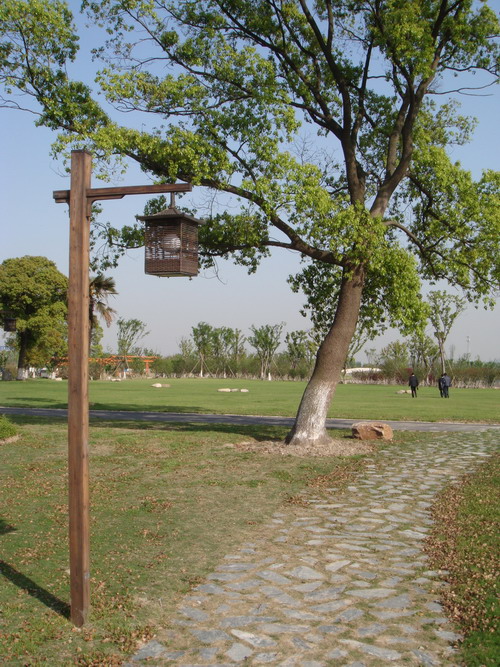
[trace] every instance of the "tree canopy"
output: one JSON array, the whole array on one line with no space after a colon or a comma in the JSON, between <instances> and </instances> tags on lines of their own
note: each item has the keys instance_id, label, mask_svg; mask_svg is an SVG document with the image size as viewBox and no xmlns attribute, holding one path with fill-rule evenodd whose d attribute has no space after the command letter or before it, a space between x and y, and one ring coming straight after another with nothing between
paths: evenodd
<instances>
[{"instance_id":1,"label":"tree canopy","mask_svg":"<svg viewBox=\"0 0 500 667\"><path fill-rule=\"evenodd\" d=\"M117 344L118 354L123 356L140 354L141 350L137 346L140 340L149 334L146 324L137 318L128 319L120 318L117 320L118 330L118 337Z\"/></svg>"},{"instance_id":2,"label":"tree canopy","mask_svg":"<svg viewBox=\"0 0 500 667\"><path fill-rule=\"evenodd\" d=\"M40 4L34 0L6 0L1 9L0 80L4 84L6 104L19 104L13 93L35 97L41 123L60 131L55 151L82 145L91 150L104 173L130 159L161 181L185 180L235 200L229 207L213 207L201 232L204 263L229 255L252 271L272 247L296 251L305 259L304 271L294 278L296 289L306 287L312 270L320 292L311 292L311 304L318 308L324 278L337 298L330 315L331 327L320 350L309 399L302 402L305 413L329 403L360 314L372 326L390 324L412 328L426 318L419 292L420 280L443 280L462 289L469 301L492 304L500 283L500 174L489 170L477 180L447 154L450 147L470 140L474 122L460 115L456 100L462 88L482 88L497 81L499 21L488 3L471 0L282 0L166 0L84 0L83 7L109 37L95 53L104 62L95 84L106 100L101 104L88 83L69 80L64 65L75 57L77 42L65 5L58 0ZM104 229L104 239L119 246L140 242L141 228ZM302 435L320 441L324 432L311 436L312 419Z\"/></svg>"},{"instance_id":3,"label":"tree canopy","mask_svg":"<svg viewBox=\"0 0 500 667\"><path fill-rule=\"evenodd\" d=\"M31 364L39 366L48 365L53 356L60 356L66 353L67 345L67 329L66 325L67 303L67 279L57 268L55 263L44 257L32 256L6 259L0 266L0 307L16 319L16 332L14 336L14 343L19 351L18 364L18 379L25 379L27 366Z\"/></svg>"},{"instance_id":4,"label":"tree canopy","mask_svg":"<svg viewBox=\"0 0 500 667\"><path fill-rule=\"evenodd\" d=\"M16 91L35 97L40 106L39 122L63 131L59 146L84 144L100 158L102 167L109 170L109 160L128 157L162 180L183 179L240 197L240 212L215 214L202 230L207 262L213 255L230 253L253 269L261 256L274 246L294 249L307 258L339 267L341 272L363 260L371 274L391 276L404 263L409 273L431 279L444 278L465 288L470 299L489 296L498 282L498 174L486 172L478 183L446 154L445 147L468 140L473 124L456 113L456 105L444 93L461 89L454 79L461 74L482 71L496 79L498 19L486 2L410 0L368 2L291 0L287 2L218 0L158 2L139 0L83 1L82 6L108 33L108 40L97 52L105 64L96 81L110 106L130 114L119 116L99 105L87 83L69 80L64 65L76 57L78 41L66 3L56 0L42 4L29 0L9 0L2 4L2 58L0 71L7 102L13 105ZM135 231L128 227L123 233L137 241Z\"/></svg>"},{"instance_id":5,"label":"tree canopy","mask_svg":"<svg viewBox=\"0 0 500 667\"><path fill-rule=\"evenodd\" d=\"M271 379L271 367L274 357L281 342L281 335L284 327L284 323L272 325L263 325L259 327L251 326L250 329L252 333L247 339L250 345L255 349L261 365L261 370L260 375L261 379Z\"/></svg>"}]
</instances>

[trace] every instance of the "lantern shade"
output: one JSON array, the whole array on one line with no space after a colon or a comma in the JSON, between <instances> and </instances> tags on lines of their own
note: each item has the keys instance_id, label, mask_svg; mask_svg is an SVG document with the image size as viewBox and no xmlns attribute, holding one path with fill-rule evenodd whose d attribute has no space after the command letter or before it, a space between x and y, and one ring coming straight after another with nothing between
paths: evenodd
<instances>
[{"instance_id":1,"label":"lantern shade","mask_svg":"<svg viewBox=\"0 0 500 667\"><path fill-rule=\"evenodd\" d=\"M173 207L171 207L159 213L149 216L137 217L145 223L145 274L165 277L182 276L195 276L198 272L198 225L203 222L186 214Z\"/></svg>"},{"instance_id":2,"label":"lantern shade","mask_svg":"<svg viewBox=\"0 0 500 667\"><path fill-rule=\"evenodd\" d=\"M5 317L3 323L3 328L5 332L15 332L16 330L16 320L15 318L11 318Z\"/></svg>"}]
</instances>

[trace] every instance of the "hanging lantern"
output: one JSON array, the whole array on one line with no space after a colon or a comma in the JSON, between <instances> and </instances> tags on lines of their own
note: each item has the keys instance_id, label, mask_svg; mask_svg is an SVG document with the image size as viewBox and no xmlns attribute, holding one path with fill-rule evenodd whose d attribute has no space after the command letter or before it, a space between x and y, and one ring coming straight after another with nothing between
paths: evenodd
<instances>
[{"instance_id":1,"label":"hanging lantern","mask_svg":"<svg viewBox=\"0 0 500 667\"><path fill-rule=\"evenodd\" d=\"M198 226L204 222L175 209L173 192L170 207L156 214L137 218L145 223L145 273L162 277L185 276L194 276L198 274Z\"/></svg>"},{"instance_id":2,"label":"hanging lantern","mask_svg":"<svg viewBox=\"0 0 500 667\"><path fill-rule=\"evenodd\" d=\"M3 330L6 332L15 332L16 330L16 319L11 317L5 317L3 323Z\"/></svg>"}]
</instances>

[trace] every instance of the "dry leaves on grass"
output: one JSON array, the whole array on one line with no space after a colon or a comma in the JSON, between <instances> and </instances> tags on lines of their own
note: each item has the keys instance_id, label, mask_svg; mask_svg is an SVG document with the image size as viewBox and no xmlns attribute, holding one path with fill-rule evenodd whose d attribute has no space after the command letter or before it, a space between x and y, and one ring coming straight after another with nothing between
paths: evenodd
<instances>
[{"instance_id":1,"label":"dry leaves on grass","mask_svg":"<svg viewBox=\"0 0 500 667\"><path fill-rule=\"evenodd\" d=\"M370 453L374 450L374 442L354 440L355 439L344 438L346 439L331 439L328 443L317 447L311 446L307 446L287 445L283 440L252 441L229 445L240 451L288 456L309 457L333 457L352 456Z\"/></svg>"},{"instance_id":2,"label":"dry leaves on grass","mask_svg":"<svg viewBox=\"0 0 500 667\"><path fill-rule=\"evenodd\" d=\"M499 466L500 457L494 455L483 469L475 475L464 476L458 483L448 487L438 497L432 508L435 525L426 541L425 549L433 567L442 569L450 586L441 590L442 601L453 620L459 623L466 634L476 631L498 633L498 585L500 569L500 560L498 554L498 509L497 478L494 472Z\"/></svg>"}]
</instances>

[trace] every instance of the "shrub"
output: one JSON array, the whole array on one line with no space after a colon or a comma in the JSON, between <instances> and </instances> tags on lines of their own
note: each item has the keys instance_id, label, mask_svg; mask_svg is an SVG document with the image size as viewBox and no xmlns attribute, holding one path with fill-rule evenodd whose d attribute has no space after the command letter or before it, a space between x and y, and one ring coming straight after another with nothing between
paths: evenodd
<instances>
[{"instance_id":1,"label":"shrub","mask_svg":"<svg viewBox=\"0 0 500 667\"><path fill-rule=\"evenodd\" d=\"M8 438L13 436L17 434L17 430L15 426L9 421L5 415L0 415L0 441Z\"/></svg>"}]
</instances>

